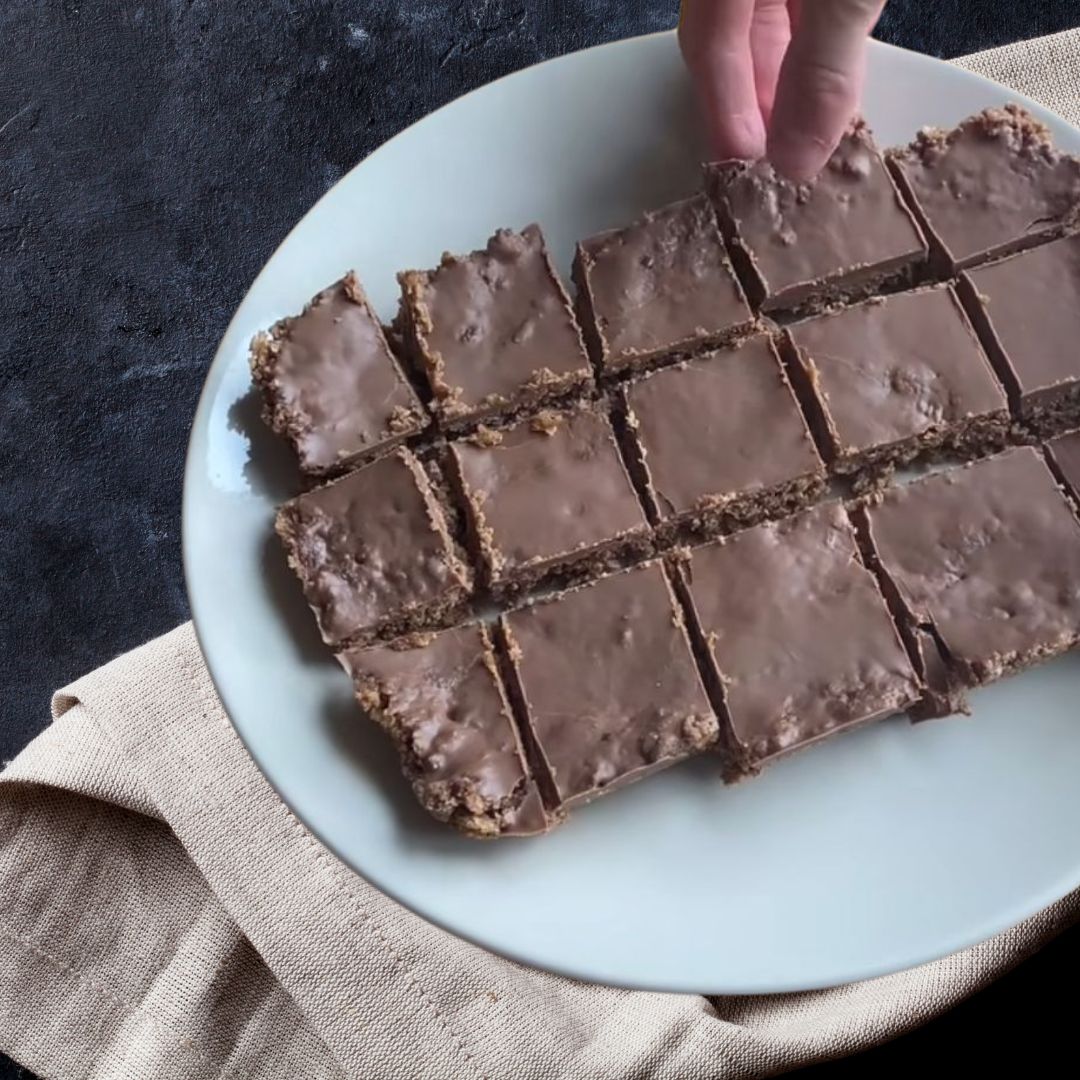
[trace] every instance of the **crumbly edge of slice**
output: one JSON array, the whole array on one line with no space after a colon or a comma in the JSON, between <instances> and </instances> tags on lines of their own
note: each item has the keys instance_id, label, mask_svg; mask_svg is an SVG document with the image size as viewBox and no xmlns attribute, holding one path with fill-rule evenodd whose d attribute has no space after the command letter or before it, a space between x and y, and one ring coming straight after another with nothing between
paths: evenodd
<instances>
[{"instance_id":1,"label":"crumbly edge of slice","mask_svg":"<svg viewBox=\"0 0 1080 1080\"><path fill-rule=\"evenodd\" d=\"M512 794L496 802L482 796L468 779L433 781L424 779L423 755L416 751L410 726L391 706L389 696L380 680L371 676L362 676L354 681L355 696L359 705L390 737L399 755L403 774L409 782L418 801L436 820L449 824L469 836L486 839L506 835L516 814L528 796L532 778L524 753L502 675L499 670L494 646L486 627L481 627L487 662L501 702L503 715L514 734L524 775ZM397 640L390 647L406 649L423 646L431 638L424 634L413 634ZM561 821L561 814L546 814L549 829Z\"/></svg>"},{"instance_id":2,"label":"crumbly edge of slice","mask_svg":"<svg viewBox=\"0 0 1080 1080\"><path fill-rule=\"evenodd\" d=\"M651 529L646 524L599 544L573 550L552 558L515 566L491 584L492 595L499 604L508 605L519 603L523 597L550 590L564 591L579 586L586 586L597 580L626 569L632 569L649 560L655 553L655 540Z\"/></svg>"},{"instance_id":3,"label":"crumbly edge of slice","mask_svg":"<svg viewBox=\"0 0 1080 1080\"><path fill-rule=\"evenodd\" d=\"M731 534L759 524L784 518L814 505L827 490L828 480L823 471L819 474L805 474L768 486L737 494L727 498L705 497L692 509L664 520L657 526L658 546L663 551L687 545L698 545L718 537Z\"/></svg>"}]
</instances>

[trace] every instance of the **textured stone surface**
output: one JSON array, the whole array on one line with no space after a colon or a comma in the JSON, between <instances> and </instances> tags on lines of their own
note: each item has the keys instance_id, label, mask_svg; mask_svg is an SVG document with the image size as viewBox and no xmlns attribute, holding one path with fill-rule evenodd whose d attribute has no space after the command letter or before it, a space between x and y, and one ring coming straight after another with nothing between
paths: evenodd
<instances>
[{"instance_id":1,"label":"textured stone surface","mask_svg":"<svg viewBox=\"0 0 1080 1080\"><path fill-rule=\"evenodd\" d=\"M228 319L256 272L296 220L333 182L380 143L440 104L510 71L554 55L674 24L676 0L273 0L269 3L172 0L103 4L87 0L8 0L0 6L0 376L0 759L10 758L45 723L50 690L187 617L179 542L180 487L187 434L206 367ZM998 0L891 0L877 36L916 50L950 56L1080 24L1078 2L1006 4ZM998 1005L930 1028L962 1045L967 1068L992 1061L984 1031L1012 1007L1048 1032L1065 1014L1031 1012L1034 1001L1048 1007L1034 976L993 990ZM1076 934L1035 962L1045 979L1064 974ZM921 1061L928 1044L919 1034L884 1052L891 1063ZM26 1075L0 1062L0 1080ZM867 1065L828 1066L832 1076ZM1000 1040L994 1040L994 1064L1002 1064Z\"/></svg>"}]
</instances>

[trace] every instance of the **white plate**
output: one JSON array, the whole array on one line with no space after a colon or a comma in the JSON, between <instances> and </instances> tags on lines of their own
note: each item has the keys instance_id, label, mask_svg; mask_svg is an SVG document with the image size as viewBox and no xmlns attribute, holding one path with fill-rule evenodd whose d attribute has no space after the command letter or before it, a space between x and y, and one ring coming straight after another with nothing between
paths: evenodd
<instances>
[{"instance_id":1,"label":"white plate","mask_svg":"<svg viewBox=\"0 0 1080 1080\"><path fill-rule=\"evenodd\" d=\"M663 990L732 993L787 991L837 984L919 964L990 936L1080 884L1080 660L1074 656L975 695L975 716L913 726L901 718L843 737L779 764L755 781L724 789L706 762L690 763L583 809L560 831L538 840L477 843L429 821L413 800L382 735L353 709L346 678L326 654L271 533L272 511L292 483L288 455L259 425L247 368L248 339L351 267L357 268L381 314L394 310L397 268L434 266L443 250L471 250L498 226L540 221L564 270L576 239L691 191L699 180L693 108L672 35L664 34L592 49L523 71L453 102L389 142L342 179L296 227L260 274L232 321L211 368L194 423L185 478L183 529L185 568L198 635L218 690L241 738L280 795L330 848L376 886L431 921L488 948L529 964L588 980ZM949 125L970 113L1020 96L935 60L874 43L864 109L883 144L905 141L924 123ZM1080 133L1028 102L1052 127L1061 147L1080 153Z\"/></svg>"}]
</instances>

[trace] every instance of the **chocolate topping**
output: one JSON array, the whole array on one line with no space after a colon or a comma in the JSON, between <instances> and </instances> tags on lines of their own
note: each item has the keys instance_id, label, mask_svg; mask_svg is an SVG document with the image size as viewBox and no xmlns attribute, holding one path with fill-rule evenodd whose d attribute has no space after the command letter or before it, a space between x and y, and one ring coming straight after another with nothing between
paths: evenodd
<instances>
[{"instance_id":1,"label":"chocolate topping","mask_svg":"<svg viewBox=\"0 0 1080 1080\"><path fill-rule=\"evenodd\" d=\"M406 334L436 398L436 406L446 418L506 411L527 400L556 396L589 383L589 363L566 294L547 253L539 227L530 225L520 233L500 229L484 249L465 256L444 255L440 268L427 272L406 272L398 276L402 284Z\"/></svg>"},{"instance_id":2,"label":"chocolate topping","mask_svg":"<svg viewBox=\"0 0 1080 1080\"><path fill-rule=\"evenodd\" d=\"M767 162L721 164L711 168L711 184L722 220L746 253L751 267L760 279L758 299L765 309L798 306L830 283L852 288L878 281L924 258L926 251L921 234L885 168L868 127L860 121L846 134L819 177L808 183L795 184L779 176Z\"/></svg>"},{"instance_id":3,"label":"chocolate topping","mask_svg":"<svg viewBox=\"0 0 1080 1080\"><path fill-rule=\"evenodd\" d=\"M893 295L790 326L788 331L821 413L824 450L831 460L852 456L859 452L948 429L977 415L1007 411L1008 402L951 287Z\"/></svg>"},{"instance_id":4,"label":"chocolate topping","mask_svg":"<svg viewBox=\"0 0 1080 1080\"><path fill-rule=\"evenodd\" d=\"M404 632L461 603L469 586L467 570L457 558L442 510L421 464L406 450L398 450L374 463L285 504L278 513L277 528L327 643L335 645L382 630L390 634Z\"/></svg>"},{"instance_id":5,"label":"chocolate topping","mask_svg":"<svg viewBox=\"0 0 1080 1080\"><path fill-rule=\"evenodd\" d=\"M669 517L690 511L708 502L720 503L800 476L822 475L824 471L769 337L760 335L733 351L716 352L677 367L658 372L631 386L626 394L630 424L640 445L658 517Z\"/></svg>"},{"instance_id":6,"label":"chocolate topping","mask_svg":"<svg viewBox=\"0 0 1080 1080\"><path fill-rule=\"evenodd\" d=\"M966 294L977 323L981 323L991 357L996 360L1006 380L1021 396L1026 406L1080 384L1080 235L1051 242L995 263L965 272Z\"/></svg>"},{"instance_id":7,"label":"chocolate topping","mask_svg":"<svg viewBox=\"0 0 1080 1080\"><path fill-rule=\"evenodd\" d=\"M1048 469L1034 448L1022 447L964 467L937 473L887 491L878 505L869 507L870 535L882 567L896 586L913 624L931 626L966 685L984 683L1072 646L1080 636L1080 525Z\"/></svg>"},{"instance_id":8,"label":"chocolate topping","mask_svg":"<svg viewBox=\"0 0 1080 1080\"><path fill-rule=\"evenodd\" d=\"M569 414L548 414L500 432L501 440L490 446L461 441L451 446L479 547L490 577L498 582L528 565L566 559L635 532L646 535L646 521L622 462L610 426L604 414L588 407Z\"/></svg>"},{"instance_id":9,"label":"chocolate topping","mask_svg":"<svg viewBox=\"0 0 1080 1080\"><path fill-rule=\"evenodd\" d=\"M504 617L503 623L531 728L548 763L562 799L569 803L584 800L663 767L715 743L719 729L699 680L675 601L660 563L651 563L632 571L623 572Z\"/></svg>"},{"instance_id":10,"label":"chocolate topping","mask_svg":"<svg viewBox=\"0 0 1080 1080\"><path fill-rule=\"evenodd\" d=\"M360 704L392 735L402 756L403 769L422 805L437 818L478 836L543 832L548 825L534 782L528 776L487 630L474 624L420 639L412 649L396 645L346 651L338 657L353 680Z\"/></svg>"},{"instance_id":11,"label":"chocolate topping","mask_svg":"<svg viewBox=\"0 0 1080 1080\"><path fill-rule=\"evenodd\" d=\"M1057 229L1080 208L1080 160L1053 150L1048 129L1018 105L1008 105L1003 108L988 109L968 119L949 132L926 128L907 149L890 152L889 158L953 271L1025 244Z\"/></svg>"},{"instance_id":12,"label":"chocolate topping","mask_svg":"<svg viewBox=\"0 0 1080 1080\"><path fill-rule=\"evenodd\" d=\"M353 463L422 429L427 422L421 405L405 379L355 275L351 274L316 296L301 315L281 321L267 334L259 334L252 343L251 365L254 378L264 393L266 423L294 444L303 472L322 474Z\"/></svg>"},{"instance_id":13,"label":"chocolate topping","mask_svg":"<svg viewBox=\"0 0 1080 1080\"><path fill-rule=\"evenodd\" d=\"M921 689L872 574L859 561L852 528L840 503L828 503L775 523L761 525L692 552L689 587L697 620L715 663L734 739L734 770L753 770L758 763L851 725L901 711L917 700Z\"/></svg>"},{"instance_id":14,"label":"chocolate topping","mask_svg":"<svg viewBox=\"0 0 1080 1080\"><path fill-rule=\"evenodd\" d=\"M574 277L587 297L592 331L599 346L599 361L609 370L702 343L718 343L749 327L753 317L728 262L709 199L703 194L647 214L628 228L601 233L579 244Z\"/></svg>"}]
</instances>

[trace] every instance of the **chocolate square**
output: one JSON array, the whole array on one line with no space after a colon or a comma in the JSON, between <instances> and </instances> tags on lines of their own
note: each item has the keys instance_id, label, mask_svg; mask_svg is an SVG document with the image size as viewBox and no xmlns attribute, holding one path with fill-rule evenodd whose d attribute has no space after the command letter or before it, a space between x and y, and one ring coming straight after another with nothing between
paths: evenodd
<instances>
[{"instance_id":1,"label":"chocolate square","mask_svg":"<svg viewBox=\"0 0 1080 1080\"><path fill-rule=\"evenodd\" d=\"M452 444L450 469L468 517L470 542L484 571L485 582L502 595L511 595L552 577L568 580L597 575L635 554L644 555L651 549L651 532L623 463L607 416L597 407L589 406L567 413L544 412L507 430L485 430Z\"/></svg>"},{"instance_id":2,"label":"chocolate square","mask_svg":"<svg viewBox=\"0 0 1080 1080\"><path fill-rule=\"evenodd\" d=\"M910 283L925 261L928 250L915 220L903 203L866 124L857 121L847 133L819 176L811 182L797 184L780 177L767 162L732 162L709 166L709 181L719 219L753 304L766 312L810 312L838 299L853 300L895 285Z\"/></svg>"},{"instance_id":3,"label":"chocolate square","mask_svg":"<svg viewBox=\"0 0 1080 1080\"><path fill-rule=\"evenodd\" d=\"M352 273L314 297L301 314L281 320L268 332L255 336L251 350L251 371L264 399L264 419L276 433L290 440L304 473L323 476L353 466L396 445L428 426L429 418L403 374L356 276Z\"/></svg>"},{"instance_id":4,"label":"chocolate square","mask_svg":"<svg viewBox=\"0 0 1080 1080\"><path fill-rule=\"evenodd\" d=\"M951 286L885 296L787 327L785 334L790 366L824 456L836 473L872 478L894 467L939 450L966 456L980 456L1004 446L1011 427L1008 401Z\"/></svg>"},{"instance_id":5,"label":"chocolate square","mask_svg":"<svg viewBox=\"0 0 1080 1080\"><path fill-rule=\"evenodd\" d=\"M1080 236L1071 236L965 272L960 279L960 293L1019 415L1041 435L1080 425Z\"/></svg>"},{"instance_id":6,"label":"chocolate square","mask_svg":"<svg viewBox=\"0 0 1080 1080\"><path fill-rule=\"evenodd\" d=\"M969 465L932 474L886 491L878 502L862 510L866 537L898 603L907 630L927 632L938 644L940 658L956 683L967 688L982 685L1063 652L1080 642L1080 526L1071 507L1040 454L1032 447L1020 447Z\"/></svg>"},{"instance_id":7,"label":"chocolate square","mask_svg":"<svg viewBox=\"0 0 1080 1080\"><path fill-rule=\"evenodd\" d=\"M583 327L596 365L605 373L641 367L666 357L728 342L751 329L754 319L728 260L709 199L703 194L650 213L626 228L601 233L579 243L574 268Z\"/></svg>"},{"instance_id":8,"label":"chocolate square","mask_svg":"<svg viewBox=\"0 0 1080 1080\"><path fill-rule=\"evenodd\" d=\"M905 710L919 699L922 689L874 578L860 560L853 531L842 505L833 501L773 523L762 524L693 551L683 576L699 645L712 669L714 696L722 695L727 723L728 772L733 778L757 771L766 762L839 731Z\"/></svg>"},{"instance_id":9,"label":"chocolate square","mask_svg":"<svg viewBox=\"0 0 1080 1080\"><path fill-rule=\"evenodd\" d=\"M485 249L463 256L445 254L439 268L427 272L407 271L398 276L404 293L399 320L407 356L432 390L435 411L443 425L455 429L471 421L509 415L544 403L566 400L591 384L589 361L564 288L552 264L539 228L531 224L520 233L499 229Z\"/></svg>"},{"instance_id":10,"label":"chocolate square","mask_svg":"<svg viewBox=\"0 0 1080 1080\"><path fill-rule=\"evenodd\" d=\"M991 108L969 118L950 131L925 128L908 148L888 151L889 165L927 231L940 272L953 274L966 267L1015 251L1058 234L1080 210L1080 159L1054 150L1049 129L1019 106L1011 103L1003 108Z\"/></svg>"},{"instance_id":11,"label":"chocolate square","mask_svg":"<svg viewBox=\"0 0 1080 1080\"><path fill-rule=\"evenodd\" d=\"M516 681L511 683L562 803L572 805L636 780L716 744L718 724L699 678L680 612L661 563L655 562L603 579L501 617L500 624Z\"/></svg>"},{"instance_id":12,"label":"chocolate square","mask_svg":"<svg viewBox=\"0 0 1080 1080\"><path fill-rule=\"evenodd\" d=\"M630 448L626 457L633 463L651 515L665 539L681 535L701 536L799 509L821 492L825 482L824 470L770 337L762 335L733 350L719 351L649 375L622 391Z\"/></svg>"},{"instance_id":13,"label":"chocolate square","mask_svg":"<svg viewBox=\"0 0 1080 1080\"><path fill-rule=\"evenodd\" d=\"M417 629L443 625L462 615L471 589L470 573L456 550L439 497L421 463L408 450L399 450L320 488L294 498L279 509L275 526L327 643L334 647L371 640L377 636L393 638Z\"/></svg>"},{"instance_id":14,"label":"chocolate square","mask_svg":"<svg viewBox=\"0 0 1080 1080\"><path fill-rule=\"evenodd\" d=\"M419 801L435 817L475 836L526 835L544 831L554 822L546 814L537 786L529 772L486 627L471 624L435 634L421 634L378 647L348 650L337 657L353 680L359 704L391 735L401 756L403 770Z\"/></svg>"}]
</instances>

